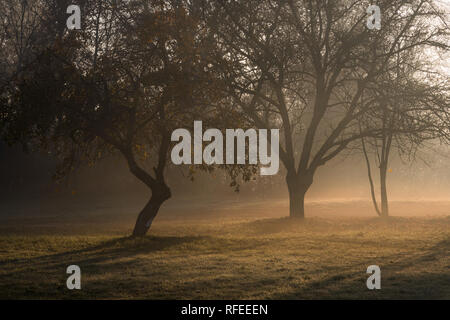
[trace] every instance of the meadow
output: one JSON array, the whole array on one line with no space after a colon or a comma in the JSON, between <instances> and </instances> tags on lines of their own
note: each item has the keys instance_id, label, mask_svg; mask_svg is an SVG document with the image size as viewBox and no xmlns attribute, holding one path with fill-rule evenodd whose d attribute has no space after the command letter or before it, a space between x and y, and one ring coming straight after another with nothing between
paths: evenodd
<instances>
[{"instance_id":1,"label":"meadow","mask_svg":"<svg viewBox=\"0 0 450 320\"><path fill-rule=\"evenodd\" d=\"M157 219L148 236L136 239L129 238L133 217L129 215L112 218L105 214L66 217L4 218L0 226L0 299L450 299L450 215L397 217L384 220L370 215L314 215L303 221L294 221L279 214L259 216L240 212L246 208L234 208L229 215L180 217L168 215ZM72 264L80 265L82 275L82 290L68 290L66 286L66 267ZM378 265L381 269L381 290L368 290L366 286L366 270L369 265Z\"/></svg>"}]
</instances>

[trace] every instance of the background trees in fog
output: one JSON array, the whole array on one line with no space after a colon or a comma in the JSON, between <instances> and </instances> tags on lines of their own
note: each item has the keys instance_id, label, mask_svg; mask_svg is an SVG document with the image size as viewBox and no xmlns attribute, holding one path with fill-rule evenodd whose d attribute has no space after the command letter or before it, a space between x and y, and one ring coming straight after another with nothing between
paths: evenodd
<instances>
[{"instance_id":1,"label":"background trees in fog","mask_svg":"<svg viewBox=\"0 0 450 320\"><path fill-rule=\"evenodd\" d=\"M427 54L431 48L448 51L448 28L445 22L446 16L430 1L381 1L382 15L382 30L369 30L366 26L367 17L366 13L367 5L364 1L291 1L245 1L221 2L217 5L207 4L205 16L209 17L214 35L221 44L217 67L229 95L234 98L235 106L258 128L281 128L283 140L280 157L287 171L286 180L289 192L291 217L304 217L304 199L318 169L346 149L360 143L361 139L371 137L378 139L391 140L388 136L405 130L393 125L385 126L386 112L380 112L381 96L368 95L377 88L384 90L392 87L386 80L392 72L393 60L400 55L409 59L404 64L423 62L430 58ZM415 72L402 75L404 81L402 85L413 86L396 92L400 96L394 105L411 100L413 94L423 95L421 100L415 100L416 108L425 109L414 116L404 114L401 119L412 122L426 120L428 124L435 122L433 128L439 131L449 110L448 100L444 99L437 104L427 102L438 89L432 80L418 85ZM381 120L378 125L360 126L362 120L369 115ZM427 70L421 70L421 78L427 78ZM398 108L397 113L404 113L406 109ZM431 131L429 124L420 127Z\"/></svg>"}]
</instances>

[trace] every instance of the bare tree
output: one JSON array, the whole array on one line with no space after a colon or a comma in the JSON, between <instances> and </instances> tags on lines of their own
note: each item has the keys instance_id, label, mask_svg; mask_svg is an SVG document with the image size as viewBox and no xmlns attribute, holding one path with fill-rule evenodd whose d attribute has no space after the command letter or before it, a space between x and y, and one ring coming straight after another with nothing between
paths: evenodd
<instances>
[{"instance_id":1,"label":"bare tree","mask_svg":"<svg viewBox=\"0 0 450 320\"><path fill-rule=\"evenodd\" d=\"M382 217L389 216L388 194L387 187L387 176L390 158L393 151L397 151L400 156L409 160L414 160L418 148L431 141L448 142L448 129L450 125L448 121L450 106L449 75L436 72L436 68L425 59L421 59L419 51L410 51L397 54L391 61L392 65L391 71L386 73L382 79L367 94L376 100L379 106L374 112L365 115L365 119L361 120L364 126L375 126L381 128L380 137L361 138L362 151L366 162L372 201L377 214ZM369 152L375 153L375 162L378 167L380 187L380 208L378 205L371 170Z\"/></svg>"},{"instance_id":2,"label":"bare tree","mask_svg":"<svg viewBox=\"0 0 450 320\"><path fill-rule=\"evenodd\" d=\"M383 129L376 127L364 127L360 130L359 121L365 114L378 107L377 99L364 99L364 94L390 70L390 60L398 54L413 50L424 51L428 46L448 48L446 42L449 30L440 24L426 24L426 20L438 15L431 1L424 0L406 1L381 1L383 23L381 30L369 30L366 25L367 18L367 2L358 0L344 1L315 1L311 0L295 1L249 1L221 2L217 5L206 5L212 31L223 49L216 54L216 66L230 95L242 112L258 128L281 128L283 140L280 157L287 171L286 180L289 192L291 217L304 218L304 199L318 168L364 137L380 136Z\"/></svg>"}]
</instances>

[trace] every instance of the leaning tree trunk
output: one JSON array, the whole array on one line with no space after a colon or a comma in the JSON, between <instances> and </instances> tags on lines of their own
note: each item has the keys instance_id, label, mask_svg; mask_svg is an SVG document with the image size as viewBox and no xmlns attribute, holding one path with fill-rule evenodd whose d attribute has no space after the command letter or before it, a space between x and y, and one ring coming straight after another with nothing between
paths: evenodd
<instances>
[{"instance_id":1,"label":"leaning tree trunk","mask_svg":"<svg viewBox=\"0 0 450 320\"><path fill-rule=\"evenodd\" d=\"M153 176L139 165L135 158L132 147L133 144L132 139L135 133L136 115L133 113L130 118L130 125L128 135L128 143L126 147L119 148L127 161L131 173L142 182L151 189L152 194L149 201L139 214L134 228L132 236L144 236L148 231L162 204L171 197L171 191L165 182L164 175L164 171L166 166L169 147L170 147L170 134L165 126L161 126L161 142L157 153L158 157L157 165L153 168L154 172L154 176ZM160 110L160 116L164 118L164 110Z\"/></svg>"},{"instance_id":2,"label":"leaning tree trunk","mask_svg":"<svg viewBox=\"0 0 450 320\"><path fill-rule=\"evenodd\" d=\"M170 189L166 186L160 186L158 190L153 190L151 198L139 214L133 231L133 236L144 236L148 231L161 206L164 202L170 198Z\"/></svg>"},{"instance_id":3,"label":"leaning tree trunk","mask_svg":"<svg viewBox=\"0 0 450 320\"><path fill-rule=\"evenodd\" d=\"M367 169L368 173L368 178L370 187L372 202L375 210L380 217L382 214L378 206L376 197L375 193L375 189L373 180L371 170L370 162L365 144L364 138L361 138L363 152L366 162Z\"/></svg>"}]
</instances>

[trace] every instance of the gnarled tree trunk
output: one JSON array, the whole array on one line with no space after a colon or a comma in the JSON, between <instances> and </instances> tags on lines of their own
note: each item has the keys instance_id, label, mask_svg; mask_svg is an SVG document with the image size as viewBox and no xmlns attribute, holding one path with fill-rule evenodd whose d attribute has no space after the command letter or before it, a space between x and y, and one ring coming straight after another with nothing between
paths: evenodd
<instances>
[{"instance_id":1,"label":"gnarled tree trunk","mask_svg":"<svg viewBox=\"0 0 450 320\"><path fill-rule=\"evenodd\" d=\"M144 236L148 231L161 206L165 201L169 199L171 195L170 190L166 185L162 185L158 187L158 190L153 190L151 198L139 214L133 231L133 236Z\"/></svg>"},{"instance_id":2,"label":"gnarled tree trunk","mask_svg":"<svg viewBox=\"0 0 450 320\"><path fill-rule=\"evenodd\" d=\"M154 169L154 176L151 175L140 166L136 161L133 153L130 147L122 151L127 160L130 171L135 176L142 182L151 189L152 194L149 201L139 214L133 232L132 236L144 236L148 231L162 204L171 197L171 193L170 189L165 182L164 175L164 170L166 165L167 157L170 141L170 137L167 130L162 130L161 144L158 153L158 165Z\"/></svg>"}]
</instances>

